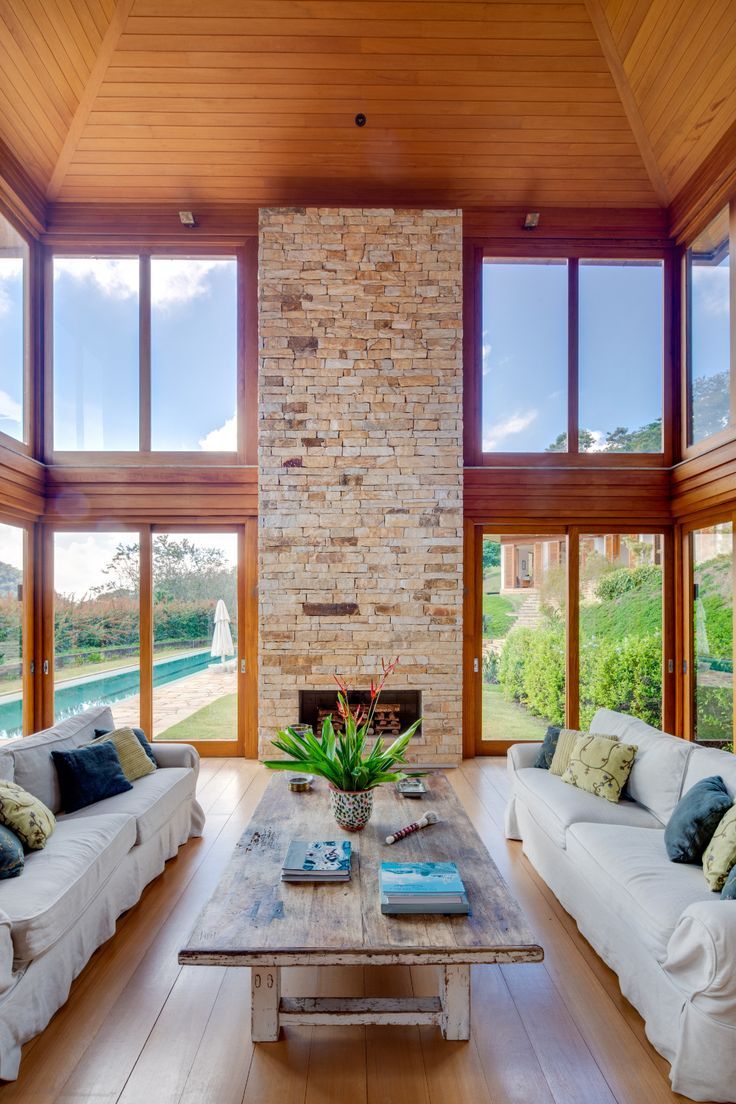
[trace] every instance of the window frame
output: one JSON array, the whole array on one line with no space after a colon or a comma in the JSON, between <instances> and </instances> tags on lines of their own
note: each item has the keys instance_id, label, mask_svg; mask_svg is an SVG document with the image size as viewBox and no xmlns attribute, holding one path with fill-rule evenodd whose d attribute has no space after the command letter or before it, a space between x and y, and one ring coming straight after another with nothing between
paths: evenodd
<instances>
[{"instance_id":1,"label":"window frame","mask_svg":"<svg viewBox=\"0 0 736 1104\"><path fill-rule=\"evenodd\" d=\"M38 412L37 396L40 389L35 385L39 377L38 367L40 342L39 322L40 318L40 247L35 239L7 206L0 201L0 214L23 240L28 248L28 261L24 273L23 372L23 441L0 430L0 445L34 458L38 450L37 416Z\"/></svg>"},{"instance_id":2,"label":"window frame","mask_svg":"<svg viewBox=\"0 0 736 1104\"><path fill-rule=\"evenodd\" d=\"M670 247L637 247L599 241L537 238L532 231L528 240L471 240L466 242L464 264L464 396L464 439L465 465L473 467L613 467L658 468L671 465L673 453L675 359L678 347L673 339L674 305L673 299L677 271L675 251ZM568 267L568 398L567 427L569 451L562 453L540 452L483 452L482 445L482 267L485 259L495 260L534 258L565 259ZM663 262L662 430L663 448L657 453L593 453L579 452L579 398L578 327L579 305L578 284L579 262L585 260L647 260Z\"/></svg>"},{"instance_id":3,"label":"window frame","mask_svg":"<svg viewBox=\"0 0 736 1104\"><path fill-rule=\"evenodd\" d=\"M683 461L718 448L736 437L736 198L732 198L721 205L704 220L699 222L682 247L680 263L680 281L682 308L680 343L681 347L681 360L680 381L682 400L682 414L680 430L680 453ZM692 381L692 348L690 319L692 295L690 267L688 263L688 255L694 241L710 224L724 207L729 208L729 240L730 340L729 385L729 424L719 431L695 442L690 442L690 429L692 413L691 385Z\"/></svg>"},{"instance_id":4,"label":"window frame","mask_svg":"<svg viewBox=\"0 0 736 1104\"><path fill-rule=\"evenodd\" d=\"M46 249L44 257L44 337L43 392L44 406L43 459L46 464L83 466L138 465L143 467L171 465L213 467L232 464L254 465L257 459L257 239L248 239L243 245L231 247L150 245L126 247L94 244L90 249L55 247ZM152 258L182 257L223 259L235 257L237 270L236 371L235 387L237 424L237 448L233 451L168 451L151 449L151 343L150 264ZM140 267L138 380L139 386L138 425L139 449L114 451L58 450L54 447L53 284L53 262L56 257L76 258L97 257L138 258Z\"/></svg>"}]
</instances>

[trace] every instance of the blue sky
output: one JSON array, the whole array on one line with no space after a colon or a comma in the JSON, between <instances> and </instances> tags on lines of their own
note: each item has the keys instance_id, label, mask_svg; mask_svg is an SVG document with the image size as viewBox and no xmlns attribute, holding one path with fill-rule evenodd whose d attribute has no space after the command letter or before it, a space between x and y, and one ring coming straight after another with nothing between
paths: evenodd
<instances>
[{"instance_id":1,"label":"blue sky","mask_svg":"<svg viewBox=\"0 0 736 1104\"><path fill-rule=\"evenodd\" d=\"M543 451L567 426L567 268L565 262L535 263L485 263L483 269L483 442L487 451ZM662 356L662 274L660 265L580 264L580 422L602 445L606 433L622 425L632 430L661 416Z\"/></svg>"},{"instance_id":2,"label":"blue sky","mask_svg":"<svg viewBox=\"0 0 736 1104\"><path fill-rule=\"evenodd\" d=\"M152 333L152 445L157 450L235 450L236 362L237 341L236 266L233 259L153 258L151 263ZM137 259L104 258L56 258L54 272L54 433L56 449L134 450L138 448L138 265Z\"/></svg>"}]
</instances>

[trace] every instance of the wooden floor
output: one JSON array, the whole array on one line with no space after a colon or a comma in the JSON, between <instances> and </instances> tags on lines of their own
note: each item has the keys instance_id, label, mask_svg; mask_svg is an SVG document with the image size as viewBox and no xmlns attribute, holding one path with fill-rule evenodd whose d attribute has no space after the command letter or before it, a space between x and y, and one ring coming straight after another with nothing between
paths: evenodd
<instances>
[{"instance_id":1,"label":"wooden floor","mask_svg":"<svg viewBox=\"0 0 736 1104\"><path fill-rule=\"evenodd\" d=\"M659 1104L686 1099L670 1092L667 1065L646 1042L640 1017L621 996L615 977L600 961L522 855L520 845L503 839L502 820L507 781L503 759L476 759L449 774L466 809L531 922L547 954L544 964L473 968L473 1035L469 1043L443 1041L436 1027L291 1028L278 1043L252 1045L249 1038L249 986L247 970L177 966L177 956L265 787L268 772L253 762L220 759L202 761L200 797L208 815L204 838L187 844L118 924L118 932L95 956L75 984L69 1000L42 1035L25 1047L19 1080L0 1087L0 1104L298 1104L374 1102L380 1104ZM432 968L373 968L293 969L286 983L286 995L430 994L436 992Z\"/></svg>"}]
</instances>

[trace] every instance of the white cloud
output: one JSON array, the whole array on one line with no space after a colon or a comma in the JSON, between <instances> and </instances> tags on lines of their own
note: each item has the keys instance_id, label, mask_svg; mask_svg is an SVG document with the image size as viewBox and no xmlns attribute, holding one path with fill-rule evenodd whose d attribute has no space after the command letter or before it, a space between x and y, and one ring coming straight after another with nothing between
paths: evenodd
<instances>
[{"instance_id":1,"label":"white cloud","mask_svg":"<svg viewBox=\"0 0 736 1104\"><path fill-rule=\"evenodd\" d=\"M487 435L483 441L483 450L488 451L497 449L502 442L508 438L524 431L537 419L539 412L536 408L521 412L517 412L505 420L495 423L488 428Z\"/></svg>"},{"instance_id":2,"label":"white cloud","mask_svg":"<svg viewBox=\"0 0 736 1104\"><path fill-rule=\"evenodd\" d=\"M603 431L595 430L590 431L594 443L585 451L594 453L606 451L607 443L606 435Z\"/></svg>"},{"instance_id":3,"label":"white cloud","mask_svg":"<svg viewBox=\"0 0 736 1104\"><path fill-rule=\"evenodd\" d=\"M693 297L704 312L712 316L727 316L729 312L729 270L727 265L720 265L716 267L700 266L694 266L692 270Z\"/></svg>"},{"instance_id":4,"label":"white cloud","mask_svg":"<svg viewBox=\"0 0 736 1104\"><path fill-rule=\"evenodd\" d=\"M198 441L199 448L204 451L218 451L231 452L237 450L237 415L235 414L222 425L212 430Z\"/></svg>"},{"instance_id":5,"label":"white cloud","mask_svg":"<svg viewBox=\"0 0 736 1104\"><path fill-rule=\"evenodd\" d=\"M139 279L138 274L139 265L136 258L108 258L92 257L76 258L57 257L54 261L54 275L63 274L79 281L87 281L96 285L97 289L110 298L125 299L137 296Z\"/></svg>"},{"instance_id":6,"label":"white cloud","mask_svg":"<svg viewBox=\"0 0 736 1104\"><path fill-rule=\"evenodd\" d=\"M0 390L0 419L13 421L19 423L22 421L22 408L19 402L14 399L4 390Z\"/></svg>"},{"instance_id":7,"label":"white cloud","mask_svg":"<svg viewBox=\"0 0 736 1104\"><path fill-rule=\"evenodd\" d=\"M23 566L23 529L2 523L0 527L0 561L22 570Z\"/></svg>"},{"instance_id":8,"label":"white cloud","mask_svg":"<svg viewBox=\"0 0 736 1104\"><path fill-rule=\"evenodd\" d=\"M151 267L151 298L153 306L163 309L184 304L209 293L209 275L220 266L236 264L231 259L154 258ZM55 258L55 271L80 281L90 281L106 296L117 299L127 299L137 296L139 283L139 264L136 258L90 258Z\"/></svg>"},{"instance_id":9,"label":"white cloud","mask_svg":"<svg viewBox=\"0 0 736 1104\"><path fill-rule=\"evenodd\" d=\"M22 259L18 258L0 258L0 315L8 314L12 306L12 300L9 291L10 287L17 282L22 273Z\"/></svg>"},{"instance_id":10,"label":"white cloud","mask_svg":"<svg viewBox=\"0 0 736 1104\"><path fill-rule=\"evenodd\" d=\"M135 533L97 533L59 533L55 535L54 550L54 585L56 592L81 598L93 588L108 581L103 570L111 560L119 543L133 543L138 539Z\"/></svg>"}]
</instances>

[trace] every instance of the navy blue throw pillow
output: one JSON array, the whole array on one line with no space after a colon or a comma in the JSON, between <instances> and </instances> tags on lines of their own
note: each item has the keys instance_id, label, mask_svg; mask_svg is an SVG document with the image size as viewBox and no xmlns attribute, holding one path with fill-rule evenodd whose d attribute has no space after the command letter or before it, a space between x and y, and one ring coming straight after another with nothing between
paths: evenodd
<instances>
[{"instance_id":1,"label":"navy blue throw pillow","mask_svg":"<svg viewBox=\"0 0 736 1104\"><path fill-rule=\"evenodd\" d=\"M713 776L701 780L685 793L676 806L665 829L664 838L667 854L672 862L701 864L704 851L710 842L720 821L733 803L721 776Z\"/></svg>"},{"instance_id":2,"label":"navy blue throw pillow","mask_svg":"<svg viewBox=\"0 0 736 1104\"><path fill-rule=\"evenodd\" d=\"M158 765L153 752L151 746L142 729L132 726L132 730L142 747L148 757L155 766L159 766ZM107 735L114 730L108 729L95 729L95 738Z\"/></svg>"},{"instance_id":3,"label":"navy blue throw pillow","mask_svg":"<svg viewBox=\"0 0 736 1104\"><path fill-rule=\"evenodd\" d=\"M734 866L729 873L720 895L722 900L736 900L736 866Z\"/></svg>"},{"instance_id":4,"label":"navy blue throw pillow","mask_svg":"<svg viewBox=\"0 0 736 1104\"><path fill-rule=\"evenodd\" d=\"M533 765L537 768L545 769L549 769L555 752L561 728L557 726L549 726L546 733L537 757Z\"/></svg>"},{"instance_id":5,"label":"navy blue throw pillow","mask_svg":"<svg viewBox=\"0 0 736 1104\"><path fill-rule=\"evenodd\" d=\"M69 813L133 788L123 772L117 751L110 741L94 745L88 745L72 751L52 751L51 755L57 771L61 794L61 804L64 811Z\"/></svg>"},{"instance_id":6,"label":"navy blue throw pillow","mask_svg":"<svg viewBox=\"0 0 736 1104\"><path fill-rule=\"evenodd\" d=\"M24 848L17 836L8 827L0 825L0 879L4 879L16 877L24 870Z\"/></svg>"}]
</instances>

